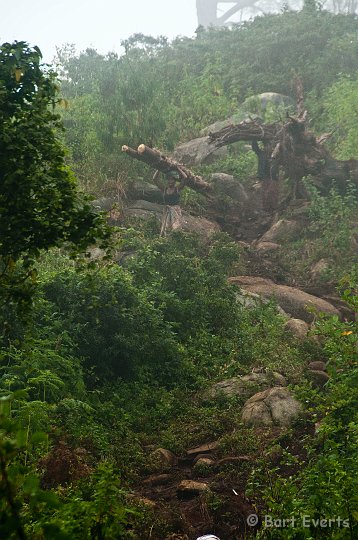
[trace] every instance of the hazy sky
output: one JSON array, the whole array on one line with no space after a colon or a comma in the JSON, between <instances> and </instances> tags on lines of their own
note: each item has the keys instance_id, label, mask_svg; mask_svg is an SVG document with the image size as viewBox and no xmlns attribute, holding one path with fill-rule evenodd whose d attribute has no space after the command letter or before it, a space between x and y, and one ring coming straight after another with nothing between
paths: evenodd
<instances>
[{"instance_id":1,"label":"hazy sky","mask_svg":"<svg viewBox=\"0 0 358 540\"><path fill-rule=\"evenodd\" d=\"M40 47L44 55L46 61L51 61L57 45L74 42L81 51L90 45L102 53L112 50L120 52L120 41L137 32L153 35L165 35L172 38L178 35L193 35L197 26L196 0L17 0L13 2L6 0L0 0L0 42L18 40L23 40Z\"/></svg>"}]
</instances>

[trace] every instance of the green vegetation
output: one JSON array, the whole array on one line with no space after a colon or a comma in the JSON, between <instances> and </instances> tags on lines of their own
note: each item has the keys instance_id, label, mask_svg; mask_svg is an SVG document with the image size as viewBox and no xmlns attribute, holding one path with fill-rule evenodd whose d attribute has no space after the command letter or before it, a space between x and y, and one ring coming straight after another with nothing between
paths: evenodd
<instances>
[{"instance_id":1,"label":"green vegetation","mask_svg":"<svg viewBox=\"0 0 358 540\"><path fill-rule=\"evenodd\" d=\"M57 70L62 81L60 100L57 74L47 66L41 66L41 52L22 42L0 46L0 533L2 539L140 539L167 540L174 533L186 535L199 515L229 539L231 534L251 536L245 520L250 513L297 520L297 527L252 529L258 538L356 538L358 521L357 478L357 321L314 315L313 338L295 339L284 327L286 319L275 303L246 298L227 278L253 269L255 254L228 234L218 233L209 239L180 231L159 239L158 224L151 221L113 228L111 238L103 217L94 212L87 196L79 193L72 169L76 172L81 188L99 197L114 192L124 194L134 180L147 178L147 170L139 163L131 163L119 150L123 142L135 147L143 141L170 151L177 143L199 135L202 128L233 113L241 114L240 104L251 95L269 91L292 95L290 80L293 69L302 77L315 127L325 132L337 127L329 145L338 158L356 158L357 124L357 18L306 8L301 12L262 17L233 28L199 30L195 39L182 38L169 42L137 34L125 42L123 56L88 50L77 57L69 47L59 52ZM324 258L330 261L321 283L340 284L340 294L354 312L358 306L356 240L357 195L350 184L344 195L333 188L326 197L306 178L309 197L304 231L282 247L279 271L297 281L308 279L310 267ZM242 422L241 411L247 395L213 395L213 384L228 379L261 372L285 376L290 390L304 404L302 415L287 429L248 426ZM174 486L189 475L187 449L216 441L216 459L230 458L216 467L204 462L192 466L193 479L209 482L212 490L200 497L200 509L187 505L196 517L188 524ZM220 171L234 174L249 190L254 183L255 159L241 144L220 161L197 169L203 174ZM153 451L162 447L182 457L171 476L164 500L152 486L151 475L169 472ZM322 389L312 384L305 367L314 360L326 361L329 379ZM204 216L207 209L203 197L188 189L182 194L185 206ZM301 526L305 514L314 520L340 518L349 526ZM103 249L111 242L114 256L95 259L93 246L98 239ZM256 261L262 271L270 270L275 258ZM296 207L290 207L284 217L291 219Z\"/></svg>"},{"instance_id":2,"label":"green vegetation","mask_svg":"<svg viewBox=\"0 0 358 540\"><path fill-rule=\"evenodd\" d=\"M171 150L175 144L200 136L200 130L214 122L240 112L240 105L248 97L261 92L276 92L295 97L291 82L295 72L301 76L315 124L324 130L340 125L342 148L351 143L342 132L350 121L352 128L352 139L354 147L354 116L349 113L355 110L354 77L358 69L357 42L357 19L353 17L308 9L298 13L290 12L262 17L233 28L213 28L207 31L198 31L196 39L179 38L170 43L163 38L155 39L138 33L124 43L125 53L120 57L111 53L103 57L90 48L76 57L70 47L59 52L57 68L63 79L62 91L69 104L68 110L63 112L66 129L66 142L71 154L73 167L81 183L96 193L107 183L122 182L148 174L141 165L130 163L120 152L121 144L127 144L135 148L141 143L145 142L163 150ZM337 73L354 79L342 79L342 83L337 83ZM344 99L335 99L344 90ZM322 119L322 115L329 115L329 121Z\"/></svg>"},{"instance_id":3,"label":"green vegetation","mask_svg":"<svg viewBox=\"0 0 358 540\"><path fill-rule=\"evenodd\" d=\"M318 394L302 386L301 391L311 413L308 420L315 432L314 436L307 438L299 456L292 435L281 442L281 450L279 461L274 464L263 461L260 466L252 471L251 486L251 494L258 499L258 504L262 505L262 513L279 518L283 516L296 524L283 529L267 529L260 534L259 538L305 538L320 537L319 528L326 528L323 538L354 538L357 531L357 493L358 483L357 454L358 434L357 427L358 383L357 358L357 323L342 323L336 317L317 322L317 335L325 336L323 351L328 361L328 370L331 378L324 394ZM344 284L345 298L356 307L357 295L357 276L352 277L352 281ZM322 521L323 525L316 525Z\"/></svg>"},{"instance_id":4,"label":"green vegetation","mask_svg":"<svg viewBox=\"0 0 358 540\"><path fill-rule=\"evenodd\" d=\"M62 125L59 115L53 112L57 99L58 89L55 72L42 70L40 66L41 54L38 48L31 49L23 42L1 45L0 82L0 168L1 172L0 195L0 266L1 270L0 285L0 306L7 302L26 303L31 299L32 283L36 281L35 262L42 250L70 242L78 250L83 249L105 233L101 228L101 218L94 213L88 202L78 196L72 172L65 165L65 152L56 132Z\"/></svg>"}]
</instances>

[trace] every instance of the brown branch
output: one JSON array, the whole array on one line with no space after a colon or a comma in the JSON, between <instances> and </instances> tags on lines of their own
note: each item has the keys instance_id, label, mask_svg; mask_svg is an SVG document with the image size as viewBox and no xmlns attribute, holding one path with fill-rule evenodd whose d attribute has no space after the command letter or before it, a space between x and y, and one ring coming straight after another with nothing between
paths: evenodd
<instances>
[{"instance_id":1,"label":"brown branch","mask_svg":"<svg viewBox=\"0 0 358 540\"><path fill-rule=\"evenodd\" d=\"M151 167L165 174L175 171L178 173L180 179L189 187L200 192L209 192L214 188L200 176L196 175L190 170L183 165L166 156L156 149L151 148L141 143L137 150L135 150L125 145L122 147L122 151L131 157L145 163Z\"/></svg>"}]
</instances>

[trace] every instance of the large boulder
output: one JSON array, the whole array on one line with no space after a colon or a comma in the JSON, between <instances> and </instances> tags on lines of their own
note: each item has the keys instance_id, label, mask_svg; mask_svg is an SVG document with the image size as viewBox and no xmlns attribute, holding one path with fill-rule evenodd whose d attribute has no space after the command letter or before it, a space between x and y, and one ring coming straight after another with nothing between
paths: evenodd
<instances>
[{"instance_id":1,"label":"large boulder","mask_svg":"<svg viewBox=\"0 0 358 540\"><path fill-rule=\"evenodd\" d=\"M142 180L136 180L131 184L129 188L128 193L129 198L136 200L144 200L149 201L153 203L163 203L163 193L158 186Z\"/></svg>"},{"instance_id":2,"label":"large boulder","mask_svg":"<svg viewBox=\"0 0 358 540\"><path fill-rule=\"evenodd\" d=\"M176 230L182 230L188 232L193 232L198 234L204 238L208 238L214 234L220 231L220 226L216 223L202 217L193 216L183 210L182 212L180 223ZM132 217L142 219L149 219L154 217L158 222L162 221L165 206L142 200L131 202L124 212L125 217Z\"/></svg>"},{"instance_id":3,"label":"large boulder","mask_svg":"<svg viewBox=\"0 0 358 540\"><path fill-rule=\"evenodd\" d=\"M219 172L217 173L213 173L210 177L213 184L217 189L221 193L230 197L236 201L240 203L244 204L248 201L249 197L243 185L231 175Z\"/></svg>"},{"instance_id":4,"label":"large boulder","mask_svg":"<svg viewBox=\"0 0 358 540\"><path fill-rule=\"evenodd\" d=\"M286 427L290 425L298 416L302 408L300 403L292 396L287 388L275 387L256 394L249 399L245 404L242 413L242 419L245 424L256 426L271 426L276 425Z\"/></svg>"},{"instance_id":5,"label":"large boulder","mask_svg":"<svg viewBox=\"0 0 358 540\"><path fill-rule=\"evenodd\" d=\"M272 387L272 385L281 386L286 386L287 382L283 376L276 372L268 372L264 373L251 373L245 376L228 379L215 384L211 388L209 392L211 397L216 397L222 395L229 397L239 396L247 398L254 394L258 391Z\"/></svg>"},{"instance_id":6,"label":"large boulder","mask_svg":"<svg viewBox=\"0 0 358 540\"><path fill-rule=\"evenodd\" d=\"M294 238L300 230L300 225L297 221L289 220L282 219L278 221L260 238L259 243L268 242L276 243L284 240L288 240Z\"/></svg>"},{"instance_id":7,"label":"large boulder","mask_svg":"<svg viewBox=\"0 0 358 540\"><path fill-rule=\"evenodd\" d=\"M201 217L193 216L183 211L182 221L180 229L187 232L193 232L198 234L204 238L209 238L213 235L217 233L221 230L219 225L215 222L209 221L208 219Z\"/></svg>"},{"instance_id":8,"label":"large boulder","mask_svg":"<svg viewBox=\"0 0 358 540\"><path fill-rule=\"evenodd\" d=\"M161 221L163 215L164 207L163 205L151 202L144 200L137 200L130 203L130 204L124 211L125 217L131 217L143 219L148 219L154 217Z\"/></svg>"},{"instance_id":9,"label":"large boulder","mask_svg":"<svg viewBox=\"0 0 358 540\"><path fill-rule=\"evenodd\" d=\"M174 160L189 167L202 164L210 164L227 155L227 150L225 147L215 150L213 146L209 142L208 137L201 137L182 144L175 148L172 157Z\"/></svg>"},{"instance_id":10,"label":"large boulder","mask_svg":"<svg viewBox=\"0 0 358 540\"><path fill-rule=\"evenodd\" d=\"M340 315L339 311L330 303L322 299L295 288L283 285L278 285L271 280L254 276L239 276L230 278L230 282L251 293L257 294L265 298L274 298L282 309L293 317L298 319L302 319L306 322L312 322L314 318L314 313L311 313L307 308L330 315Z\"/></svg>"}]
</instances>

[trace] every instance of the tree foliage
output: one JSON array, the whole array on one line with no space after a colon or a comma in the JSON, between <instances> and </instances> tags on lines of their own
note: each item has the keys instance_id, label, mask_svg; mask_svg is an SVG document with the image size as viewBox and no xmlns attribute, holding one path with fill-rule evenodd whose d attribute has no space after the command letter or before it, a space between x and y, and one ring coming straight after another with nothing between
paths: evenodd
<instances>
[{"instance_id":1,"label":"tree foliage","mask_svg":"<svg viewBox=\"0 0 358 540\"><path fill-rule=\"evenodd\" d=\"M0 254L2 297L14 299L25 294L24 285L28 277L35 281L35 261L42 250L61 245L66 241L76 245L76 249L83 249L104 233L101 219L92 209L89 203L79 196L73 175L65 162L65 151L59 136L62 125L60 116L53 111L59 100L56 73L41 66L41 53L37 47L32 49L23 42L2 44L0 52Z\"/></svg>"}]
</instances>

